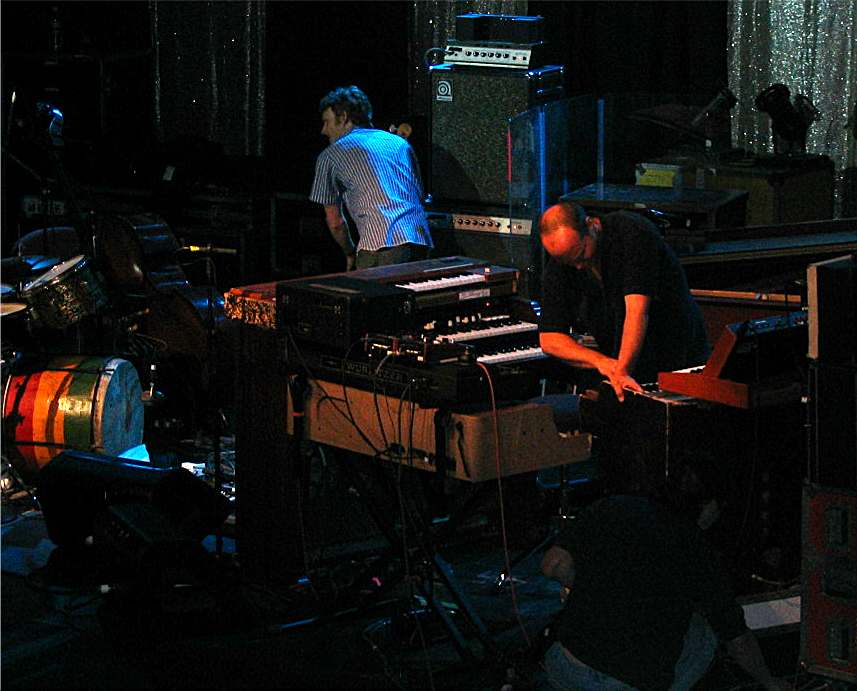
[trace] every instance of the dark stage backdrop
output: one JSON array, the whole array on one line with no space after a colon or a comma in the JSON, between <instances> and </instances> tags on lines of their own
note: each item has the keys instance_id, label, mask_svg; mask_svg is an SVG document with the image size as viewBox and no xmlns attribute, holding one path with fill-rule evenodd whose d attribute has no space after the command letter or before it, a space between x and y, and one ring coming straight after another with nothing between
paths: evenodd
<instances>
[{"instance_id":1,"label":"dark stage backdrop","mask_svg":"<svg viewBox=\"0 0 857 691\"><path fill-rule=\"evenodd\" d=\"M3 142L26 157L20 143L34 125L11 117L10 92L18 90L17 116L46 93L66 108L67 165L72 174L124 186L150 186L162 169L165 141L171 135L197 138L204 151L254 159L251 166L262 169L259 179L272 190L307 194L311 182L315 158L326 143L319 133L318 99L332 87L357 83L369 94L375 107L375 125L385 127L411 117L417 129L413 142L420 156L427 157L428 125L424 120L426 99L415 79L415 46L433 36L428 13L411 2L231 2L227 11L214 3L186 2L2 2L3 100ZM545 2L513 3L545 17L550 61L566 67L566 94L648 91L713 94L726 82L726 2ZM235 80L218 106L223 114L214 124L188 106L188 83L169 78L184 68L190 74L213 62L200 53L211 49L217 42L220 76ZM233 28L264 26L259 60L252 63L251 93L234 94L248 84L240 79L249 56L245 45L234 51L222 42L251 40ZM261 112L251 113L249 131L236 134L245 107L250 108L259 92L265 97ZM484 3L455 2L456 11L485 10ZM448 28L447 7L435 2ZM157 36L152 22L153 8L158 8ZM156 66L156 48L160 48L160 76ZM13 165L13 175L29 176ZM233 169L244 172L248 161Z\"/></svg>"},{"instance_id":2,"label":"dark stage backdrop","mask_svg":"<svg viewBox=\"0 0 857 691\"><path fill-rule=\"evenodd\" d=\"M727 83L727 17L728 3L724 0L695 0L691 1L651 0L640 2L615 1L553 2L549 0L529 0L529 14L545 16L546 38L551 46L551 57L566 66L567 94L594 93L654 92L682 94L715 94Z\"/></svg>"}]
</instances>

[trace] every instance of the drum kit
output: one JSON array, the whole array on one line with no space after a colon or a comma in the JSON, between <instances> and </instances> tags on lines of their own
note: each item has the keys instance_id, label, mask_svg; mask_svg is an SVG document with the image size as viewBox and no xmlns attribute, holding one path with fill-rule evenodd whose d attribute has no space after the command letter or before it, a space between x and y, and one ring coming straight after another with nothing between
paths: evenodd
<instances>
[{"instance_id":1,"label":"drum kit","mask_svg":"<svg viewBox=\"0 0 857 691\"><path fill-rule=\"evenodd\" d=\"M144 432L144 406L151 409L168 397L156 391L152 374L158 364L161 384L168 384L171 361L184 380L181 395L210 398L212 389L211 335L223 322L222 299L213 288L191 286L175 256L180 246L163 220L151 213L134 216L105 216L94 223L92 256L81 252L64 258L39 254L20 254L30 248L45 251L60 249L49 237L63 237L62 253L82 248L68 241L68 234L37 233L35 247L17 247L18 256L2 260L3 279L15 282L2 284L0 311L2 330L2 407L3 457L26 486L40 469L66 448L116 456L142 443ZM144 395L140 372L151 378ZM187 408L187 400L175 402L180 407Z\"/></svg>"}]
</instances>

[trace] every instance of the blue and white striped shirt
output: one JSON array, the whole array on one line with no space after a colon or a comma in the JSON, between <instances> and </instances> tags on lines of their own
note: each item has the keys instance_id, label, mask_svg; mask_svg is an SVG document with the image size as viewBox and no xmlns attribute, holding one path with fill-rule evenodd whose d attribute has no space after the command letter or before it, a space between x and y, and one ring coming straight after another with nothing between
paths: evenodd
<instances>
[{"instance_id":1,"label":"blue and white striped shirt","mask_svg":"<svg viewBox=\"0 0 857 691\"><path fill-rule=\"evenodd\" d=\"M359 236L357 249L373 251L408 243L432 246L428 223L422 204L422 189L416 157L411 146L401 136L377 129L356 127L329 146L318 156L310 200L326 206L344 203L356 225Z\"/></svg>"}]
</instances>

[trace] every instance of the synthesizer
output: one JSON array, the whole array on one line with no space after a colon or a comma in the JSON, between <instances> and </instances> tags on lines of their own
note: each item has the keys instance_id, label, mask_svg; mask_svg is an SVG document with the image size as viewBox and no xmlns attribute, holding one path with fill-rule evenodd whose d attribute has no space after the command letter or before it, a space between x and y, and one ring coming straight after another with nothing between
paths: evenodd
<instances>
[{"instance_id":1,"label":"synthesizer","mask_svg":"<svg viewBox=\"0 0 857 691\"><path fill-rule=\"evenodd\" d=\"M519 274L517 269L492 265L486 261L456 256L278 282L276 289L276 309L278 326L300 340L328 348L349 349L368 332L398 333L410 331L417 321L431 317L432 311L448 307L463 308L470 304L509 297L516 294Z\"/></svg>"},{"instance_id":2,"label":"synthesizer","mask_svg":"<svg viewBox=\"0 0 857 691\"><path fill-rule=\"evenodd\" d=\"M806 366L804 360L808 338L807 315L801 311L785 315L773 316L730 324L724 327L704 367L658 373L658 385L662 390L687 395L737 408L752 409L799 399L802 392Z\"/></svg>"}]
</instances>

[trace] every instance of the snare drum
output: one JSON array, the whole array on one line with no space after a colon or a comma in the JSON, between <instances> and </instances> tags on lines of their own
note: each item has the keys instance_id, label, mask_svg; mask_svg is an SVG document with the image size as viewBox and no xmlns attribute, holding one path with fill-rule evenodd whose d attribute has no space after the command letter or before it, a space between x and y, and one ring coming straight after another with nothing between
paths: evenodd
<instances>
[{"instance_id":1,"label":"snare drum","mask_svg":"<svg viewBox=\"0 0 857 691\"><path fill-rule=\"evenodd\" d=\"M49 328L64 328L76 323L86 316L94 314L106 305L108 301L101 279L91 266L88 258L83 255L78 255L58 264L34 280L24 286L21 296L30 308L30 312L37 325Z\"/></svg>"},{"instance_id":2,"label":"snare drum","mask_svg":"<svg viewBox=\"0 0 857 691\"><path fill-rule=\"evenodd\" d=\"M142 391L138 373L131 363L121 358L89 356L59 356L48 361L44 369L12 373L8 379L3 398L4 442L16 448L22 477L31 477L43 466L65 449L88 451L115 456L142 443L144 414L141 398Z\"/></svg>"}]
</instances>

